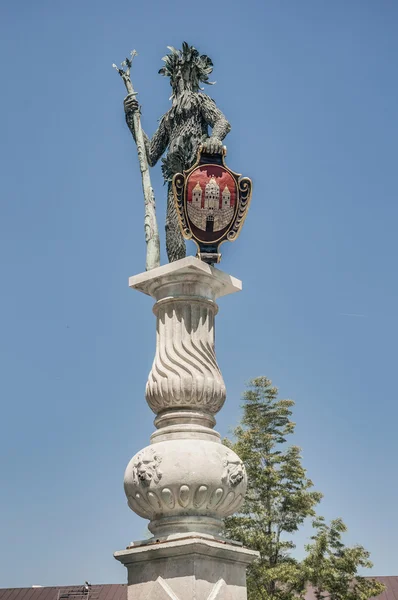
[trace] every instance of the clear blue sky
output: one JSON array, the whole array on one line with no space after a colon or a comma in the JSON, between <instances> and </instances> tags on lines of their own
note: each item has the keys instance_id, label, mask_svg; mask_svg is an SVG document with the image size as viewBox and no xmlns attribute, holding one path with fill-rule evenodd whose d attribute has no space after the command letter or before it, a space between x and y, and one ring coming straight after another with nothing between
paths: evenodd
<instances>
[{"instance_id":1,"label":"clear blue sky","mask_svg":"<svg viewBox=\"0 0 398 600\"><path fill-rule=\"evenodd\" d=\"M143 108L143 125L150 135L169 105L169 82L156 74L168 44L179 46L184 39L214 59L216 85L208 90L233 124L227 140L229 167L253 178L255 196L239 242L224 245L222 269L243 280L244 292L221 300L217 326L217 352L228 389L228 401L217 421L222 435L239 420L240 395L248 378L264 374L271 378L284 396L295 399L296 442L302 447L308 473L325 497L319 510L328 518L341 516L350 528L346 543L361 543L371 551L376 575L397 575L396 542L398 537L397 422L397 274L398 4L392 0L254 0L206 3L105 0L24 0L2 3L0 11L1 227L1 402L0 587L15 586L124 582L127 574L111 554L145 535L146 524L127 508L122 485L124 469L131 456L149 442L153 416L144 400L144 387L154 353L155 325L150 299L128 289L127 276L144 271L143 206L135 147L123 120L124 87L110 64L121 61L132 47L140 51L132 74ZM159 167L152 174L163 232L165 197ZM298 556L306 533L298 535Z\"/></svg>"}]
</instances>

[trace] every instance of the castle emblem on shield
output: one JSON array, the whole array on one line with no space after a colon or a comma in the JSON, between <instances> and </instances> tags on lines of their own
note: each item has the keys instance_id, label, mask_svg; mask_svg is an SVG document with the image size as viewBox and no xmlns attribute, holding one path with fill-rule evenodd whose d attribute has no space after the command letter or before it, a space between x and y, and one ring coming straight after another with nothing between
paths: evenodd
<instances>
[{"instance_id":1,"label":"castle emblem on shield","mask_svg":"<svg viewBox=\"0 0 398 600\"><path fill-rule=\"evenodd\" d=\"M252 186L251 180L231 171L225 164L225 151L221 154L208 154L200 148L197 161L193 167L182 174L178 172L173 179L173 188L176 207L184 239L192 239L198 247L197 257L210 264L219 262L221 258L219 247L225 240L234 241L238 236L246 216L251 198Z\"/></svg>"}]
</instances>

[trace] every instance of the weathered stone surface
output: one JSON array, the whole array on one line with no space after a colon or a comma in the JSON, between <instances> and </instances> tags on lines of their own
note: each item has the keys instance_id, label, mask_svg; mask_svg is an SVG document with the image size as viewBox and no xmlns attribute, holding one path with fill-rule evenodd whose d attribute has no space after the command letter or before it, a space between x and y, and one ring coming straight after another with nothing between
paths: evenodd
<instances>
[{"instance_id":1,"label":"weathered stone surface","mask_svg":"<svg viewBox=\"0 0 398 600\"><path fill-rule=\"evenodd\" d=\"M141 542L126 551L116 553L115 557L128 567L129 600L246 600L245 568L257 555L222 538L222 519L238 510L243 502L247 484L244 465L237 455L221 443L220 436L213 428L215 424L214 414L219 411L225 400L225 386L216 358L214 344L214 320L218 309L216 298L241 290L241 282L193 257L189 257L131 278L130 286L155 298L154 312L157 318L156 354L146 387L146 400L156 414L155 425L157 429L151 436L151 443L132 458L126 469L124 482L128 505L139 515L150 520L149 528L154 537L148 542Z\"/></svg>"},{"instance_id":2,"label":"weathered stone surface","mask_svg":"<svg viewBox=\"0 0 398 600\"><path fill-rule=\"evenodd\" d=\"M242 287L242 282L218 269L207 264L194 257L190 256L175 262L142 273L129 278L129 286L155 298L154 299L158 300L170 296L170 284L174 288L175 283L186 283L187 285L180 290L190 296L197 296L215 300L220 297L241 291Z\"/></svg>"},{"instance_id":3,"label":"weathered stone surface","mask_svg":"<svg viewBox=\"0 0 398 600\"><path fill-rule=\"evenodd\" d=\"M246 600L246 568L256 558L257 553L232 544L224 543L194 537L190 539L181 539L170 542L157 544L148 544L116 553L114 557L128 568L128 600Z\"/></svg>"},{"instance_id":4,"label":"weathered stone surface","mask_svg":"<svg viewBox=\"0 0 398 600\"><path fill-rule=\"evenodd\" d=\"M156 414L167 409L183 408L198 409L214 414L220 410L224 403L226 395L225 385L216 358L214 344L214 319L218 309L215 301L218 297L241 290L241 282L193 257L189 257L140 275L130 278L130 286L154 297L157 301L154 308L157 319L156 354L146 387L146 398L149 405Z\"/></svg>"},{"instance_id":5,"label":"weathered stone surface","mask_svg":"<svg viewBox=\"0 0 398 600\"><path fill-rule=\"evenodd\" d=\"M124 481L129 507L142 517L152 519L149 527L155 536L171 534L175 532L194 530L220 535L222 530L222 518L232 514L242 505L247 483L244 465L237 455L225 446L211 437L210 440L200 439L171 439L155 443L138 453L130 462L126 470Z\"/></svg>"},{"instance_id":6,"label":"weathered stone surface","mask_svg":"<svg viewBox=\"0 0 398 600\"><path fill-rule=\"evenodd\" d=\"M154 308L157 319L156 354L146 387L146 398L149 405L156 414L167 409L183 408L198 409L214 414L220 410L224 403L226 395L225 385L216 358L214 344L214 319L218 309L215 301L218 297L241 290L241 283L237 280L193 257L188 257L181 260L140 275L130 278L130 286L154 297L157 301Z\"/></svg>"},{"instance_id":7,"label":"weathered stone surface","mask_svg":"<svg viewBox=\"0 0 398 600\"><path fill-rule=\"evenodd\" d=\"M218 309L215 302L218 297L241 290L241 282L193 257L189 257L173 263L130 278L130 286L152 296L156 301L154 309L157 320L156 353L146 388L146 398L149 405L158 416L155 422L158 431L151 436L151 445L138 453L130 462L125 473L125 490L130 508L142 517L150 519L149 528L156 537L166 537L174 533L195 531L220 536L222 529L222 518L232 514L242 505L247 484L244 466L236 454L221 444L220 436L213 429L215 422L213 415L221 408L225 400L225 386L216 358L214 346L214 319Z\"/></svg>"}]
</instances>

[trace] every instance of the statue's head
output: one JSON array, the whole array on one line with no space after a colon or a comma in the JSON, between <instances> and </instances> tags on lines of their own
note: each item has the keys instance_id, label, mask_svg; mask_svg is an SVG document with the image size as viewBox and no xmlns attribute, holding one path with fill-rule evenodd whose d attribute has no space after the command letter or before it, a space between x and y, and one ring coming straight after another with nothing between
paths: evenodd
<instances>
[{"instance_id":1,"label":"statue's head","mask_svg":"<svg viewBox=\"0 0 398 600\"><path fill-rule=\"evenodd\" d=\"M209 82L209 76L213 70L213 64L211 59L206 55L200 55L196 48L183 42L181 51L171 46L167 46L171 53L162 58L166 65L160 69L159 73L170 78L170 84L173 90L173 96L177 96L184 91L190 91L197 92L200 88L200 83L211 85L215 82Z\"/></svg>"}]
</instances>

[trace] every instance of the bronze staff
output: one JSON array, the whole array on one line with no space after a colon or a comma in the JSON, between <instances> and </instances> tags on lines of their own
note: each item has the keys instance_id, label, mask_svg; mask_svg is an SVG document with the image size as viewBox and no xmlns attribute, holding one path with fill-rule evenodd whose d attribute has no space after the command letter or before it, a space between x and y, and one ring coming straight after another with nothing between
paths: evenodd
<instances>
[{"instance_id":1,"label":"bronze staff","mask_svg":"<svg viewBox=\"0 0 398 600\"><path fill-rule=\"evenodd\" d=\"M141 125L139 109L133 115L134 131L140 167L145 206L145 216L144 220L145 234L145 238L147 246L146 259L146 269L147 271L160 266L160 245L158 227L156 217L156 210L154 192L151 183L143 131ZM130 76L130 72L133 58L138 54L134 49L130 54L131 58L127 58L122 64L123 69L119 69L115 64L111 65L116 69L123 80L129 97L134 97L138 94L134 90Z\"/></svg>"}]
</instances>

